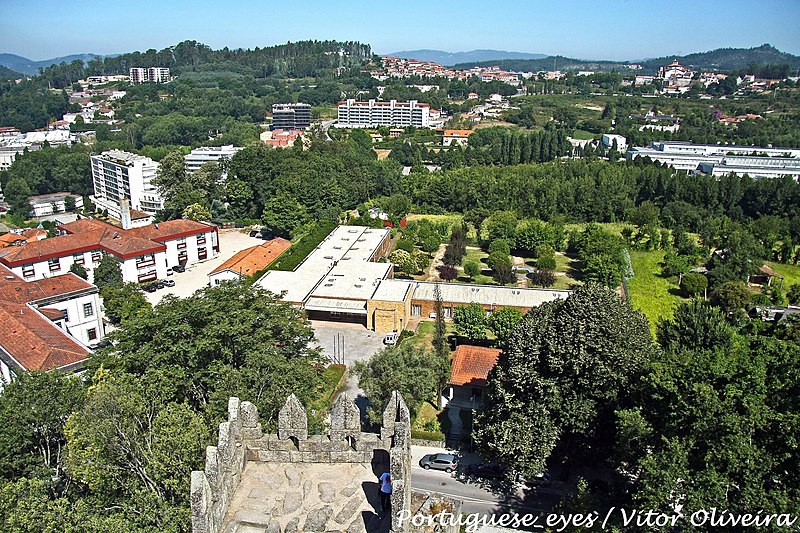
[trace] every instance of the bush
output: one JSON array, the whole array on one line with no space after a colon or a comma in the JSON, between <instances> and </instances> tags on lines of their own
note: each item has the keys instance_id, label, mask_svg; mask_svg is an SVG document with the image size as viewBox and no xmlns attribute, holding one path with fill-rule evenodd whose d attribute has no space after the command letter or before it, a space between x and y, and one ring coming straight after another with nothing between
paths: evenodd
<instances>
[{"instance_id":1,"label":"bush","mask_svg":"<svg viewBox=\"0 0 800 533\"><path fill-rule=\"evenodd\" d=\"M555 274L551 270L543 269L530 273L529 278L532 285L539 287L550 287L555 284L556 280Z\"/></svg>"},{"instance_id":2,"label":"bush","mask_svg":"<svg viewBox=\"0 0 800 533\"><path fill-rule=\"evenodd\" d=\"M322 221L310 232L294 243L271 264L267 268L267 270L275 270L292 271L305 259L308 254L316 248L319 244L338 224L333 221Z\"/></svg>"},{"instance_id":3,"label":"bush","mask_svg":"<svg viewBox=\"0 0 800 533\"><path fill-rule=\"evenodd\" d=\"M506 256L510 255L511 249L508 241L504 239L496 239L491 242L488 248L488 252L490 255L497 252L501 253Z\"/></svg>"},{"instance_id":4,"label":"bush","mask_svg":"<svg viewBox=\"0 0 800 533\"><path fill-rule=\"evenodd\" d=\"M418 430L412 429L411 434L411 439L416 439L432 441L444 441L445 435L440 431L428 431Z\"/></svg>"},{"instance_id":5,"label":"bush","mask_svg":"<svg viewBox=\"0 0 800 533\"><path fill-rule=\"evenodd\" d=\"M504 285L512 283L516 280L516 275L513 270L510 264L500 262L494 267L493 272L493 279L499 284Z\"/></svg>"},{"instance_id":6,"label":"bush","mask_svg":"<svg viewBox=\"0 0 800 533\"><path fill-rule=\"evenodd\" d=\"M482 269L480 263L473 260L469 260L464 263L463 267L464 273L472 279L481 273Z\"/></svg>"}]
</instances>

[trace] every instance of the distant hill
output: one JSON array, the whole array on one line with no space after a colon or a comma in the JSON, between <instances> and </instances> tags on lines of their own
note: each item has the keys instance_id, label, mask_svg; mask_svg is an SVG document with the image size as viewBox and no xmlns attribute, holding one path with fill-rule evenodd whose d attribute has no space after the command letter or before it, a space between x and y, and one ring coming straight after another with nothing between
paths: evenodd
<instances>
[{"instance_id":1,"label":"distant hill","mask_svg":"<svg viewBox=\"0 0 800 533\"><path fill-rule=\"evenodd\" d=\"M8 68L4 66L0 65L0 79L18 79L24 77L23 75Z\"/></svg>"},{"instance_id":2,"label":"distant hill","mask_svg":"<svg viewBox=\"0 0 800 533\"><path fill-rule=\"evenodd\" d=\"M93 59L104 57L92 53L80 54L76 54L39 61L35 61L13 54L4 53L0 55L0 65L20 73L28 75L33 75L38 74L40 68L44 68L54 64L67 63L80 59L87 63Z\"/></svg>"},{"instance_id":3,"label":"distant hill","mask_svg":"<svg viewBox=\"0 0 800 533\"><path fill-rule=\"evenodd\" d=\"M768 44L764 44L758 47L746 49L740 48L722 48L706 52L689 54L684 56L667 56L650 59L641 63L645 69L653 71L675 59L685 66L695 67L696 69L726 71L744 69L752 63L761 66L769 64L775 65L786 64L793 70L800 68L800 57L780 51Z\"/></svg>"},{"instance_id":4,"label":"distant hill","mask_svg":"<svg viewBox=\"0 0 800 533\"><path fill-rule=\"evenodd\" d=\"M467 69L476 66L483 66L498 65L502 70L531 72L559 70L561 71L572 70L590 70L609 71L614 69L619 70L626 68L626 62L621 62L598 60L588 60L571 58L560 56L548 56L536 59L510 59L497 61L468 62L456 64L454 68Z\"/></svg>"},{"instance_id":5,"label":"distant hill","mask_svg":"<svg viewBox=\"0 0 800 533\"><path fill-rule=\"evenodd\" d=\"M442 65L449 66L461 63L468 63L488 61L495 61L506 59L537 59L547 57L543 54L502 51L487 49L476 50L454 53L437 50L422 49L422 50L403 51L390 53L385 55L438 63Z\"/></svg>"}]
</instances>

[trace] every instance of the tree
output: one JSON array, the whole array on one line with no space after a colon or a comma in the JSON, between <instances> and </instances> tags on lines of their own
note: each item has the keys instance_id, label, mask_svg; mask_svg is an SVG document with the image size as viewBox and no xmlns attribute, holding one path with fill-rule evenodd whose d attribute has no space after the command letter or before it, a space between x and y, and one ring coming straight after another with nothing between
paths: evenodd
<instances>
[{"instance_id":1,"label":"tree","mask_svg":"<svg viewBox=\"0 0 800 533\"><path fill-rule=\"evenodd\" d=\"M3 189L5 200L9 204L12 213L27 219L30 209L30 205L27 199L33 194L26 181L21 178L11 178Z\"/></svg>"},{"instance_id":2,"label":"tree","mask_svg":"<svg viewBox=\"0 0 800 533\"><path fill-rule=\"evenodd\" d=\"M495 269L498 265L503 264L511 265L511 259L508 253L507 253L502 250L496 250L489 255L485 260L487 264L490 268Z\"/></svg>"},{"instance_id":3,"label":"tree","mask_svg":"<svg viewBox=\"0 0 800 533\"><path fill-rule=\"evenodd\" d=\"M511 248L508 240L504 239L496 239L491 241L488 248L489 255L498 253L508 257L511 253Z\"/></svg>"},{"instance_id":4,"label":"tree","mask_svg":"<svg viewBox=\"0 0 800 533\"><path fill-rule=\"evenodd\" d=\"M399 345L387 348L373 355L369 360L356 362L353 370L359 377L359 384L364 390L369 401L367 412L371 421L378 423L382 420L383 411L390 398L392 391L398 390L402 395L414 417L422 402L432 399L437 392L441 381L441 376L449 371L446 360L424 351L412 342L404 342Z\"/></svg>"},{"instance_id":5,"label":"tree","mask_svg":"<svg viewBox=\"0 0 800 533\"><path fill-rule=\"evenodd\" d=\"M673 319L660 322L657 328L657 340L661 346L676 353L683 349L694 350L705 350L728 349L732 347L734 342L735 332L731 326L726 322L724 313L702 301L695 300L681 305L675 310Z\"/></svg>"},{"instance_id":6,"label":"tree","mask_svg":"<svg viewBox=\"0 0 800 533\"><path fill-rule=\"evenodd\" d=\"M682 284L683 277L690 269L692 267L691 258L687 256L679 255L677 253L670 251L665 254L662 266L662 274L666 277L675 276L679 276L678 285Z\"/></svg>"},{"instance_id":7,"label":"tree","mask_svg":"<svg viewBox=\"0 0 800 533\"><path fill-rule=\"evenodd\" d=\"M640 312L635 311L612 290L592 282L578 288L568 298L545 303L531 310L513 332L495 367L490 373L484 395L486 407L478 413L473 434L479 449L485 456L501 459L527 475L534 475L544 470L544 463L557 445L568 461L576 461L580 455L597 454L609 447L599 436L609 429L608 417L653 354L653 346L648 322Z\"/></svg>"},{"instance_id":8,"label":"tree","mask_svg":"<svg viewBox=\"0 0 800 533\"><path fill-rule=\"evenodd\" d=\"M536 253L537 261L536 259L537 268L541 270L555 270L556 268L555 250L549 245L543 244L536 247Z\"/></svg>"},{"instance_id":9,"label":"tree","mask_svg":"<svg viewBox=\"0 0 800 533\"><path fill-rule=\"evenodd\" d=\"M458 277L458 272L456 268L452 266L448 265L442 265L437 267L439 278L445 281L451 281Z\"/></svg>"},{"instance_id":10,"label":"tree","mask_svg":"<svg viewBox=\"0 0 800 533\"><path fill-rule=\"evenodd\" d=\"M517 224L517 217L515 213L510 211L497 211L490 216L484 223L488 236L489 241L493 241L497 239L503 239L510 243L514 243Z\"/></svg>"},{"instance_id":11,"label":"tree","mask_svg":"<svg viewBox=\"0 0 800 533\"><path fill-rule=\"evenodd\" d=\"M453 311L453 320L458 334L471 340L481 340L486 338L486 323L485 312L480 304L476 303L456 306Z\"/></svg>"},{"instance_id":12,"label":"tree","mask_svg":"<svg viewBox=\"0 0 800 533\"><path fill-rule=\"evenodd\" d=\"M786 295L790 304L795 305L800 303L800 284L794 284L789 287Z\"/></svg>"},{"instance_id":13,"label":"tree","mask_svg":"<svg viewBox=\"0 0 800 533\"><path fill-rule=\"evenodd\" d=\"M481 265L478 261L472 260L466 260L463 265L464 273L472 279L479 275L482 271Z\"/></svg>"},{"instance_id":14,"label":"tree","mask_svg":"<svg viewBox=\"0 0 800 533\"><path fill-rule=\"evenodd\" d=\"M396 265L399 270L409 275L415 275L419 269L418 265L414 257L409 253L404 250L397 249L390 254L389 259L392 263Z\"/></svg>"},{"instance_id":15,"label":"tree","mask_svg":"<svg viewBox=\"0 0 800 533\"><path fill-rule=\"evenodd\" d=\"M115 285L121 285L123 281L122 274L119 262L114 256L106 254L102 258L97 267L94 271L93 282L101 291L107 287Z\"/></svg>"},{"instance_id":16,"label":"tree","mask_svg":"<svg viewBox=\"0 0 800 533\"><path fill-rule=\"evenodd\" d=\"M712 302L728 312L738 309L743 309L750 301L751 297L751 293L747 286L742 282L738 281L732 281L721 284L712 294Z\"/></svg>"},{"instance_id":17,"label":"tree","mask_svg":"<svg viewBox=\"0 0 800 533\"><path fill-rule=\"evenodd\" d=\"M519 309L512 307L504 307L493 312L487 319L487 325L497 338L500 346L504 347L513 331L523 319L523 314Z\"/></svg>"},{"instance_id":18,"label":"tree","mask_svg":"<svg viewBox=\"0 0 800 533\"><path fill-rule=\"evenodd\" d=\"M305 222L307 215L305 207L298 202L294 197L284 193L279 193L274 197L267 201L264 207L262 218L262 223L274 234L286 238L290 238L293 230L298 226Z\"/></svg>"},{"instance_id":19,"label":"tree","mask_svg":"<svg viewBox=\"0 0 800 533\"><path fill-rule=\"evenodd\" d=\"M70 267L69 271L80 277L85 280L88 280L88 273L83 265L77 263L73 263Z\"/></svg>"},{"instance_id":20,"label":"tree","mask_svg":"<svg viewBox=\"0 0 800 533\"><path fill-rule=\"evenodd\" d=\"M439 233L431 232L425 235L420 244L422 250L427 253L432 253L438 250L441 244L441 237L437 234Z\"/></svg>"},{"instance_id":21,"label":"tree","mask_svg":"<svg viewBox=\"0 0 800 533\"><path fill-rule=\"evenodd\" d=\"M76 203L75 199L76 198L71 195L66 195L64 198L65 211L67 212L71 212L75 210L76 208Z\"/></svg>"},{"instance_id":22,"label":"tree","mask_svg":"<svg viewBox=\"0 0 800 533\"><path fill-rule=\"evenodd\" d=\"M529 274L528 277L530 280L532 285L545 288L554 285L556 281L556 277L554 273L550 270L543 269L539 269Z\"/></svg>"},{"instance_id":23,"label":"tree","mask_svg":"<svg viewBox=\"0 0 800 533\"><path fill-rule=\"evenodd\" d=\"M65 489L60 484L63 480L66 439L64 435L64 426L70 413L81 405L84 393L81 380L58 373L32 372L22 374L5 387L0 397L0 412L3 422L0 426L0 479L11 479L22 477L40 477L53 482L56 492Z\"/></svg>"},{"instance_id":24,"label":"tree","mask_svg":"<svg viewBox=\"0 0 800 533\"><path fill-rule=\"evenodd\" d=\"M138 285L134 283L127 283L123 284L105 286L101 293L106 316L112 324L119 325L123 322L133 317L142 310L149 310L151 306L145 297Z\"/></svg>"},{"instance_id":25,"label":"tree","mask_svg":"<svg viewBox=\"0 0 800 533\"><path fill-rule=\"evenodd\" d=\"M683 278L681 287L688 294L695 297L699 295L704 294L708 286L708 280L704 274L700 273L687 273Z\"/></svg>"},{"instance_id":26,"label":"tree","mask_svg":"<svg viewBox=\"0 0 800 533\"><path fill-rule=\"evenodd\" d=\"M434 353L439 363L439 368L444 369L439 376L439 388L441 389L447 382L449 375L450 353L447 337L447 328L444 320L443 311L443 304L440 287L436 284L433 291L434 301L435 325L433 343Z\"/></svg>"},{"instance_id":27,"label":"tree","mask_svg":"<svg viewBox=\"0 0 800 533\"><path fill-rule=\"evenodd\" d=\"M493 269L492 277L499 285L506 285L516 281L516 275L510 263L502 262L497 262Z\"/></svg>"},{"instance_id":28,"label":"tree","mask_svg":"<svg viewBox=\"0 0 800 533\"><path fill-rule=\"evenodd\" d=\"M212 213L203 205L199 203L193 203L185 208L182 213L183 217L190 220L201 221L210 221L212 218Z\"/></svg>"}]
</instances>

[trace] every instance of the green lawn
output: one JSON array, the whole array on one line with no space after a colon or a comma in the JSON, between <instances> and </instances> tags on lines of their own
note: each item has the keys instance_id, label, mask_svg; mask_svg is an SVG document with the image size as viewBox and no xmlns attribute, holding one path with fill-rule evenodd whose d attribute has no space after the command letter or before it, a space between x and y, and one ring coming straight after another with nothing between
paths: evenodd
<instances>
[{"instance_id":1,"label":"green lawn","mask_svg":"<svg viewBox=\"0 0 800 533\"><path fill-rule=\"evenodd\" d=\"M580 140L590 140L595 138L599 135L583 130L575 129L572 135L572 138Z\"/></svg>"},{"instance_id":2,"label":"green lawn","mask_svg":"<svg viewBox=\"0 0 800 533\"><path fill-rule=\"evenodd\" d=\"M664 251L653 251L649 252L631 251L631 258L634 275L628 282L632 306L643 312L650 322L652 330L661 318L671 318L677 305L688 300L678 295L679 287L661 276L661 268L660 264L663 260Z\"/></svg>"},{"instance_id":3,"label":"green lawn","mask_svg":"<svg viewBox=\"0 0 800 533\"><path fill-rule=\"evenodd\" d=\"M766 262L767 265L784 278L783 287L784 292L788 290L788 288L795 284L800 284L800 267L773 262ZM778 283L780 283L778 279Z\"/></svg>"},{"instance_id":4,"label":"green lawn","mask_svg":"<svg viewBox=\"0 0 800 533\"><path fill-rule=\"evenodd\" d=\"M340 385L343 385L342 379L346 370L345 365L332 364L325 368L322 378L322 382L317 389L318 395L310 405L310 407L318 412L326 410L330 405L330 401L334 394L338 389Z\"/></svg>"}]
</instances>

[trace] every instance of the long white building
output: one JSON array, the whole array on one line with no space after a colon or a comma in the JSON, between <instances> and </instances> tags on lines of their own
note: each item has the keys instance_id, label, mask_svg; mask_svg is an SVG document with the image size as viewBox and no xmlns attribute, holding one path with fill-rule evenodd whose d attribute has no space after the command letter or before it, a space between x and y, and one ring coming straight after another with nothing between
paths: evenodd
<instances>
[{"instance_id":1,"label":"long white building","mask_svg":"<svg viewBox=\"0 0 800 533\"><path fill-rule=\"evenodd\" d=\"M219 163L223 160L229 160L239 151L244 148L231 145L225 146L211 147L201 147L194 149L184 157L185 161L185 169L188 174L196 171L204 164L208 162L214 162Z\"/></svg>"},{"instance_id":2,"label":"long white building","mask_svg":"<svg viewBox=\"0 0 800 533\"><path fill-rule=\"evenodd\" d=\"M634 147L627 154L627 158L631 160L640 157L647 157L656 162L667 165L678 170L690 172L700 172L716 176L721 176L733 173L740 175L746 174L753 178L775 178L789 175L796 179L800 178L800 149L755 147L751 146L705 145L682 142L664 142L652 142L650 147Z\"/></svg>"},{"instance_id":3,"label":"long white building","mask_svg":"<svg viewBox=\"0 0 800 533\"><path fill-rule=\"evenodd\" d=\"M430 109L429 104L412 100L408 102L398 102L394 100L383 102L372 100L365 102L358 102L353 99L349 99L338 103L338 116L337 127L364 128L373 128L382 126L397 127L430 127Z\"/></svg>"},{"instance_id":4,"label":"long white building","mask_svg":"<svg viewBox=\"0 0 800 533\"><path fill-rule=\"evenodd\" d=\"M159 164L148 157L118 150L110 150L90 158L94 189L92 201L100 210L107 209L110 216L122 220L122 200L128 200L132 209L153 215L164 208L164 200L157 188L152 182L157 174Z\"/></svg>"},{"instance_id":5,"label":"long white building","mask_svg":"<svg viewBox=\"0 0 800 533\"><path fill-rule=\"evenodd\" d=\"M132 84L138 84L146 82L162 83L165 82L170 81L170 72L169 68L159 67L141 68L143 67L134 67L129 69L129 79Z\"/></svg>"}]
</instances>

